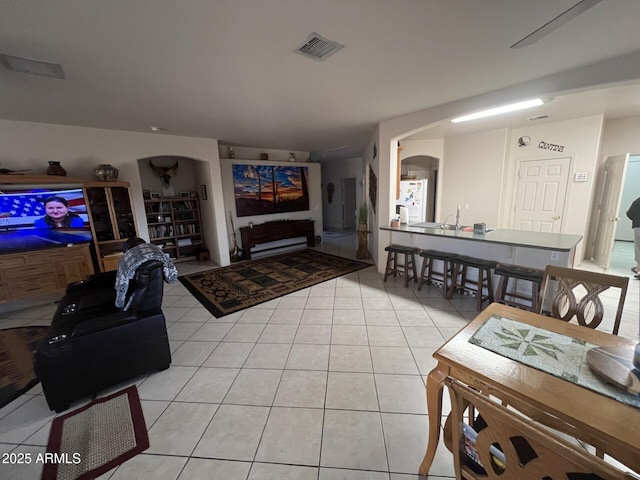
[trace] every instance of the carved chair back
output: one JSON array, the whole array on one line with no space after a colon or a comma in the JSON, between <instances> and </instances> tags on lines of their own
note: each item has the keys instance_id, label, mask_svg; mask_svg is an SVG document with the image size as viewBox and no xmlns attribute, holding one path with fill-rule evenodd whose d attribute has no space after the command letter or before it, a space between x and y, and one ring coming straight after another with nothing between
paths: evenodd
<instances>
[{"instance_id":1,"label":"carved chair back","mask_svg":"<svg viewBox=\"0 0 640 480\"><path fill-rule=\"evenodd\" d=\"M540 313L549 314L553 317L567 322L575 318L578 324L590 328L597 328L604 320L607 326L611 325L611 330L614 335L618 334L621 319L628 286L628 278L619 276L551 265L546 265L541 290Z\"/></svg>"},{"instance_id":2,"label":"carved chair back","mask_svg":"<svg viewBox=\"0 0 640 480\"><path fill-rule=\"evenodd\" d=\"M589 478L607 480L632 478L581 447L570 443L558 436L551 430L538 424L527 417L450 378L447 382L452 402L452 447L456 479L531 480L565 480L569 478Z\"/></svg>"}]
</instances>

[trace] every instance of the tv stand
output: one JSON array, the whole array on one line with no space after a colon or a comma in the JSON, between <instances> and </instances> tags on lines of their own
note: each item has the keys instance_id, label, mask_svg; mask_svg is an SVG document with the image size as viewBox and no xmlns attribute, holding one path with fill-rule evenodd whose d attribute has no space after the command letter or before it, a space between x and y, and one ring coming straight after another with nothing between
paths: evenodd
<instances>
[{"instance_id":1,"label":"tv stand","mask_svg":"<svg viewBox=\"0 0 640 480\"><path fill-rule=\"evenodd\" d=\"M63 293L67 284L84 279L94 272L88 244L69 247L63 247L53 248L36 251L0 255L0 303L18 300L38 295Z\"/></svg>"},{"instance_id":2,"label":"tv stand","mask_svg":"<svg viewBox=\"0 0 640 480\"><path fill-rule=\"evenodd\" d=\"M246 259L251 259L251 249L255 246L286 239L291 239L299 237L306 237L306 244L312 247L315 245L314 220L281 220L267 222L249 227L240 227L242 248ZM297 244L296 242L291 244L260 248L260 252Z\"/></svg>"}]
</instances>

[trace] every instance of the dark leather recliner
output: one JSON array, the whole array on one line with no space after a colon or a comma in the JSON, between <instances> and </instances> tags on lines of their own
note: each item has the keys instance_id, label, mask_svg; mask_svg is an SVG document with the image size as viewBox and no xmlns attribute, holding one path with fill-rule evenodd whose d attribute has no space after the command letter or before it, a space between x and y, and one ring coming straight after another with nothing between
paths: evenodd
<instances>
[{"instance_id":1,"label":"dark leather recliner","mask_svg":"<svg viewBox=\"0 0 640 480\"><path fill-rule=\"evenodd\" d=\"M34 369L42 385L46 400L51 410L58 412L68 409L71 402L145 373L168 368L171 362L171 357L165 321L161 308L164 281L162 263L155 260L144 262L137 270L127 292L126 311L115 308L115 274L98 274L87 281L70 284L54 315L47 339L40 344L34 355Z\"/></svg>"}]
</instances>

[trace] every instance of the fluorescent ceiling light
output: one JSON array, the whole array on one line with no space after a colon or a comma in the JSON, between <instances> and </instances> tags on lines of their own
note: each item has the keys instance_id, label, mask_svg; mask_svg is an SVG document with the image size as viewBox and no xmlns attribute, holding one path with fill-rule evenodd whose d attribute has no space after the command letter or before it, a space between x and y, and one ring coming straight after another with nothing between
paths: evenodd
<instances>
[{"instance_id":1,"label":"fluorescent ceiling light","mask_svg":"<svg viewBox=\"0 0 640 480\"><path fill-rule=\"evenodd\" d=\"M456 123L473 120L496 115L515 111L533 107L543 105L544 103L542 99L537 98L537 99L528 100L489 109L466 115L452 119L451 122Z\"/></svg>"}]
</instances>

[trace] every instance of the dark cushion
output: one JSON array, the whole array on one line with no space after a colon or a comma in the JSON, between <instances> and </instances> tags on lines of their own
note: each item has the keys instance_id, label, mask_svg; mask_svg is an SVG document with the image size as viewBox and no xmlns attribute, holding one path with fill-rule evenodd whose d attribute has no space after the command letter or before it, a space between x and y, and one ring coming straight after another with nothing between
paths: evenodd
<instances>
[{"instance_id":1,"label":"dark cushion","mask_svg":"<svg viewBox=\"0 0 640 480\"><path fill-rule=\"evenodd\" d=\"M495 274L513 278L526 280L537 283L542 283L544 273L543 270L513 265L499 264L495 270Z\"/></svg>"},{"instance_id":2,"label":"dark cushion","mask_svg":"<svg viewBox=\"0 0 640 480\"><path fill-rule=\"evenodd\" d=\"M385 246L385 251L393 253L407 253L409 254L414 253L412 254L418 253L418 249L416 247L412 247L392 244L386 247Z\"/></svg>"},{"instance_id":3,"label":"dark cushion","mask_svg":"<svg viewBox=\"0 0 640 480\"><path fill-rule=\"evenodd\" d=\"M441 260L453 260L459 256L458 254L429 249L427 250L420 250L419 255L425 258L431 258Z\"/></svg>"},{"instance_id":4,"label":"dark cushion","mask_svg":"<svg viewBox=\"0 0 640 480\"><path fill-rule=\"evenodd\" d=\"M474 257L460 255L455 259L455 263L472 267L477 268L488 269L493 268L497 265L496 261L481 259Z\"/></svg>"}]
</instances>

